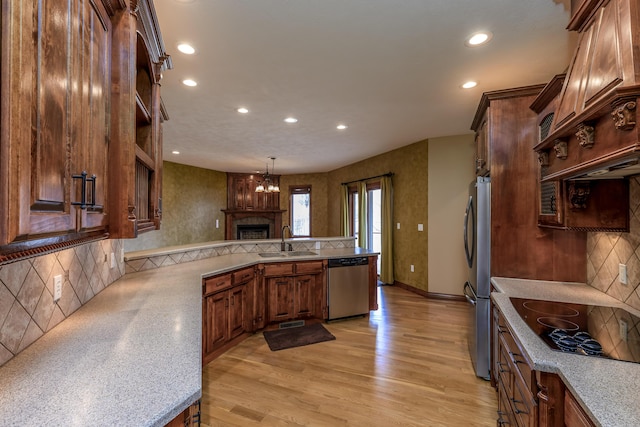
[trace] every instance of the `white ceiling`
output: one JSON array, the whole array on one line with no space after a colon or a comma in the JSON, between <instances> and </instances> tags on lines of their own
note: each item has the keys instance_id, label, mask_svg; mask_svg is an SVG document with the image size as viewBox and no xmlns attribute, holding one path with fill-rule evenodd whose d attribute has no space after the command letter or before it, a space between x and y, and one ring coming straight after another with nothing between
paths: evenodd
<instances>
[{"instance_id":1,"label":"white ceiling","mask_svg":"<svg viewBox=\"0 0 640 427\"><path fill-rule=\"evenodd\" d=\"M270 155L275 157L275 174L326 172L428 138L471 133L470 126L482 92L547 82L567 68L576 38L565 29L569 19L568 0L154 0L167 52L172 56L174 68L163 73L162 94L170 119L164 126L164 160L227 172L253 172L264 169ZM486 46L472 48L465 46L465 37L479 30L491 30L494 39ZM194 45L197 54L186 56L176 49L181 41ZM468 80L478 80L478 87L464 91L459 85ZM199 82L193 89L180 82L187 77ZM293 126L283 121L290 114L300 119ZM235 110L242 105L251 111L244 116ZM349 125L345 131L335 130L338 123Z\"/></svg>"}]
</instances>

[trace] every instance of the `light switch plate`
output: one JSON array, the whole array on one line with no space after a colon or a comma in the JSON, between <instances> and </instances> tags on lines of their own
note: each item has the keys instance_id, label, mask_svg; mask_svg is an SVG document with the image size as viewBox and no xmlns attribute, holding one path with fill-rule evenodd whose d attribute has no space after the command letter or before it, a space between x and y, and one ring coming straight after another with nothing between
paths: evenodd
<instances>
[{"instance_id":1,"label":"light switch plate","mask_svg":"<svg viewBox=\"0 0 640 427\"><path fill-rule=\"evenodd\" d=\"M219 219L216 219L215 225L217 230L218 228L219 230Z\"/></svg>"},{"instance_id":2,"label":"light switch plate","mask_svg":"<svg viewBox=\"0 0 640 427\"><path fill-rule=\"evenodd\" d=\"M418 231L422 231L424 230L423 225L424 224L418 224Z\"/></svg>"},{"instance_id":3,"label":"light switch plate","mask_svg":"<svg viewBox=\"0 0 640 427\"><path fill-rule=\"evenodd\" d=\"M410 271L413 272L414 272L414 265L410 265Z\"/></svg>"},{"instance_id":4,"label":"light switch plate","mask_svg":"<svg viewBox=\"0 0 640 427\"><path fill-rule=\"evenodd\" d=\"M400 228L400 224L398 221L397 226L398 231Z\"/></svg>"}]
</instances>

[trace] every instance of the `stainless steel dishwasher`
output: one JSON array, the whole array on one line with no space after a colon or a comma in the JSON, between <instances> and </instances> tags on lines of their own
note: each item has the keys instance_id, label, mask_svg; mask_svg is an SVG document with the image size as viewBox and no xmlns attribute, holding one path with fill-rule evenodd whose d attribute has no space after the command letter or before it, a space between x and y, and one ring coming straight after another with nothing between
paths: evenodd
<instances>
[{"instance_id":1,"label":"stainless steel dishwasher","mask_svg":"<svg viewBox=\"0 0 640 427\"><path fill-rule=\"evenodd\" d=\"M367 257L354 257L348 258L328 259L328 320L337 319L367 314L369 311L369 279L368 275L369 269Z\"/></svg>"}]
</instances>

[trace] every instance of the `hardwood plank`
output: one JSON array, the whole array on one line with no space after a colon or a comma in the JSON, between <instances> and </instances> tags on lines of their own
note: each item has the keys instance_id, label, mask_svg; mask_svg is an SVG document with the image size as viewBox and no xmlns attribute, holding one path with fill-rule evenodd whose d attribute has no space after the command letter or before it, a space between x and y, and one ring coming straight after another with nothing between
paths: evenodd
<instances>
[{"instance_id":1,"label":"hardwood plank","mask_svg":"<svg viewBox=\"0 0 640 427\"><path fill-rule=\"evenodd\" d=\"M466 335L469 327L466 302L431 300L397 287L385 286L378 288L379 309L366 318L329 323L324 326L337 337L335 341L275 352L270 351L261 333L253 335L203 368L202 425L206 427L266 425L273 426L494 426L496 422L497 398L489 383L475 376L468 353Z\"/></svg>"}]
</instances>

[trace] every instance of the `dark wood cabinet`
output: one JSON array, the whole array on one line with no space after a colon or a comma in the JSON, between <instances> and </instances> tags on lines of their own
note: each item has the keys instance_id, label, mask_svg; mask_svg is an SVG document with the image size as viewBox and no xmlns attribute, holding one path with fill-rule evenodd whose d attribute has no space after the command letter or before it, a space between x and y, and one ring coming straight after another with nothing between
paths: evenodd
<instances>
[{"instance_id":1,"label":"dark wood cabinet","mask_svg":"<svg viewBox=\"0 0 640 427\"><path fill-rule=\"evenodd\" d=\"M488 122L490 116L489 111L490 107L487 107L479 121L472 126L472 127L475 132L475 148L476 152L475 157L475 168L477 176L487 176L490 174L491 156L489 130L490 128Z\"/></svg>"},{"instance_id":2,"label":"dark wood cabinet","mask_svg":"<svg viewBox=\"0 0 640 427\"><path fill-rule=\"evenodd\" d=\"M279 210L280 206L279 193L270 193L264 192L260 193L256 193L256 188L263 178L259 175L236 173L228 173L227 176L228 181L227 185L228 191L228 210L245 211L262 211ZM275 185L279 183L280 175L270 175Z\"/></svg>"},{"instance_id":3,"label":"dark wood cabinet","mask_svg":"<svg viewBox=\"0 0 640 427\"><path fill-rule=\"evenodd\" d=\"M633 0L583 0L573 2L573 17L568 28L578 31L578 44L561 90L549 132L534 148L537 152L548 157L544 180L598 179L634 175L640 173L638 166L640 143L636 120L636 109L640 94L640 53L637 48L640 43L640 22L637 18L637 2Z\"/></svg>"},{"instance_id":4,"label":"dark wood cabinet","mask_svg":"<svg viewBox=\"0 0 640 427\"><path fill-rule=\"evenodd\" d=\"M267 324L302 319L323 319L326 308L326 262L320 261L302 261L294 263L282 263L266 264L262 266L267 298Z\"/></svg>"},{"instance_id":5,"label":"dark wood cabinet","mask_svg":"<svg viewBox=\"0 0 640 427\"><path fill-rule=\"evenodd\" d=\"M0 245L45 239L65 239L105 234L107 230L108 182L108 162L111 77L111 23L103 2L86 0L75 3L4 0L2 4L3 51L1 141L0 145L2 180L0 184L0 218Z\"/></svg>"},{"instance_id":6,"label":"dark wood cabinet","mask_svg":"<svg viewBox=\"0 0 640 427\"><path fill-rule=\"evenodd\" d=\"M502 420L502 425L507 420L515 420L517 426L530 427L538 426L538 407L536 398L537 386L535 379L535 372L532 368L532 364L523 351L519 343L507 325L500 311L494 306L495 331L496 337L495 347L493 352L496 356L493 363L496 374L498 390L498 420Z\"/></svg>"},{"instance_id":7,"label":"dark wood cabinet","mask_svg":"<svg viewBox=\"0 0 640 427\"><path fill-rule=\"evenodd\" d=\"M114 87L112 120L113 136L109 154L111 168L119 172L111 181L112 192L111 207L112 215L110 229L113 238L132 238L142 232L159 229L162 215L162 125L168 116L161 99L160 82L163 71L172 68L171 58L166 54L152 0L140 0L134 10L119 10L114 12L114 39L117 43L112 51L113 72L120 83ZM126 50L117 49L123 45L132 47Z\"/></svg>"},{"instance_id":8,"label":"dark wood cabinet","mask_svg":"<svg viewBox=\"0 0 640 427\"><path fill-rule=\"evenodd\" d=\"M595 427L595 424L590 419L569 390L565 390L564 399L564 426L569 427Z\"/></svg>"},{"instance_id":9,"label":"dark wood cabinet","mask_svg":"<svg viewBox=\"0 0 640 427\"><path fill-rule=\"evenodd\" d=\"M598 231L628 231L629 223L629 205L628 182L622 178L607 180L588 179L568 180L548 179L550 172L549 166L557 152L539 149L536 153L538 160L537 206L538 226L571 230ZM549 133L559 102L559 95L565 76L559 74L545 87L531 105L531 109L538 114L538 140L543 141Z\"/></svg>"},{"instance_id":10,"label":"dark wood cabinet","mask_svg":"<svg viewBox=\"0 0 640 427\"><path fill-rule=\"evenodd\" d=\"M539 162L532 149L538 140L538 115L529 108L545 86L537 85L526 87L487 92L481 98L472 126L477 131L486 125L487 145L490 152L488 169L491 179L491 276L497 276L545 280L586 281L586 233L538 228L538 184Z\"/></svg>"},{"instance_id":11,"label":"dark wood cabinet","mask_svg":"<svg viewBox=\"0 0 640 427\"><path fill-rule=\"evenodd\" d=\"M32 0L2 0L2 92L0 130L0 257L14 259L88 240L109 237L135 237L141 228L158 228L160 219L162 108L159 89L160 71L170 65L170 58L165 54L152 1L144 0L133 3L102 0L79 0L72 2L43 2Z\"/></svg>"},{"instance_id":12,"label":"dark wood cabinet","mask_svg":"<svg viewBox=\"0 0 640 427\"><path fill-rule=\"evenodd\" d=\"M203 303L202 307L203 325L202 338L203 364L207 363L229 347L235 344L234 340L247 332L252 331L253 288L255 280L255 271L253 267L252 267L203 279Z\"/></svg>"},{"instance_id":13,"label":"dark wood cabinet","mask_svg":"<svg viewBox=\"0 0 640 427\"><path fill-rule=\"evenodd\" d=\"M595 425L557 374L534 370L533 365L526 355L521 344L497 306L492 303L492 380L497 387L498 395L498 426L505 425L527 427L591 427Z\"/></svg>"}]
</instances>

